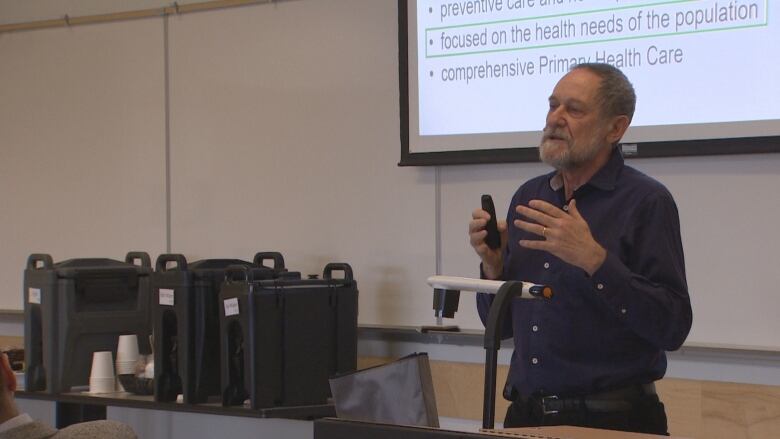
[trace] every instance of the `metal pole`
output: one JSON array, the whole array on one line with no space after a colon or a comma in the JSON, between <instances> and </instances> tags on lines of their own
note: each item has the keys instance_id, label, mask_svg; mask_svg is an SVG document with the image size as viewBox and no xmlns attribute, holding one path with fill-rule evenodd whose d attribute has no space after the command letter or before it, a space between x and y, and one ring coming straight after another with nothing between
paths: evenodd
<instances>
[{"instance_id":1,"label":"metal pole","mask_svg":"<svg viewBox=\"0 0 780 439\"><path fill-rule=\"evenodd\" d=\"M495 411L495 392L497 368L497 353L500 348L504 318L508 310L513 298L522 294L523 282L510 281L504 283L498 290L491 306L486 324L484 343L486 351L485 374L485 383L483 407L483 429L494 429Z\"/></svg>"}]
</instances>

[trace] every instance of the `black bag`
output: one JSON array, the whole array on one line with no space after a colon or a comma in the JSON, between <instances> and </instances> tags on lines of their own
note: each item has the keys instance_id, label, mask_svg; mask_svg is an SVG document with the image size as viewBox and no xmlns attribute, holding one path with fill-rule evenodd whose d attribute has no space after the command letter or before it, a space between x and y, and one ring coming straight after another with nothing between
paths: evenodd
<instances>
[{"instance_id":1,"label":"black bag","mask_svg":"<svg viewBox=\"0 0 780 439\"><path fill-rule=\"evenodd\" d=\"M338 418L403 425L439 427L439 423L429 362L427 353L415 353L390 363L358 371L330 379L330 386Z\"/></svg>"}]
</instances>

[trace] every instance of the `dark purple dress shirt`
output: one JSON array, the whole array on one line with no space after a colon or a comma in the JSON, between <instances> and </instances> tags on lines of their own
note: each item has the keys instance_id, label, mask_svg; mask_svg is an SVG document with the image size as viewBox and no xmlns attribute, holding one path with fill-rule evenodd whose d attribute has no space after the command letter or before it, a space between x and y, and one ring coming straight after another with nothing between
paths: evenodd
<instances>
[{"instance_id":1,"label":"dark purple dress shirt","mask_svg":"<svg viewBox=\"0 0 780 439\"><path fill-rule=\"evenodd\" d=\"M669 191L659 182L624 164L622 155L616 150L606 165L587 183L574 192L578 210L587 222L596 241L607 250L606 261L592 276L546 252L519 247L518 240L541 238L513 226L513 220L520 216L514 210L518 204L527 205L530 200L540 199L562 208L567 204L560 177L555 172L532 179L520 187L513 197L507 217L509 241L504 257L503 279L527 281L550 285L556 294L549 300L514 300L505 328L504 337L514 336L514 350L506 389L522 396L537 394L570 396L583 395L633 384L644 384L662 378L666 370L666 351L678 349L686 338L692 324L692 312L687 287L677 207ZM477 294L478 309L484 324L493 297L487 294Z\"/></svg>"}]
</instances>

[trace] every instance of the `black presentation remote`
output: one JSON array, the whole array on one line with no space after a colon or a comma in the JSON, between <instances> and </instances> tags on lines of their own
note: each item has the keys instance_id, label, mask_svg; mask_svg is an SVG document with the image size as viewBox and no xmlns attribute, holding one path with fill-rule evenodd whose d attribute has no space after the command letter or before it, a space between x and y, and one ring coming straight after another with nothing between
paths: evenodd
<instances>
[{"instance_id":1,"label":"black presentation remote","mask_svg":"<svg viewBox=\"0 0 780 439\"><path fill-rule=\"evenodd\" d=\"M501 246L500 235L498 231L494 204L491 195L483 194L481 198L482 209L486 211L491 216L486 226L487 234L485 241L489 248L496 249Z\"/></svg>"}]
</instances>

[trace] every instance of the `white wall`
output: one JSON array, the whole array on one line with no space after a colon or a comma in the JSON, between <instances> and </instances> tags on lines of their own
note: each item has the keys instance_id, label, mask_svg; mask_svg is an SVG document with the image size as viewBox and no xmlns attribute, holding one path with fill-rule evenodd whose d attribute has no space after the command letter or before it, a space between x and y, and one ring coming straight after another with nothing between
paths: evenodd
<instances>
[{"instance_id":1,"label":"white wall","mask_svg":"<svg viewBox=\"0 0 780 439\"><path fill-rule=\"evenodd\" d=\"M414 324L430 317L431 298L423 280L435 270L433 201L434 191L433 169L396 167L400 151L397 46L394 2L351 0L347 1L297 1L171 17L170 21L172 250L194 257L237 256L251 257L258 250L281 250L290 269L319 274L327 262L342 261L352 264L360 291L360 322Z\"/></svg>"},{"instance_id":2,"label":"white wall","mask_svg":"<svg viewBox=\"0 0 780 439\"><path fill-rule=\"evenodd\" d=\"M0 207L0 309L22 309L22 274L28 254L39 252L51 253L56 261L77 257L108 257L123 260L127 251L136 249L156 253L165 249L165 139L163 31L160 20L133 21L25 32L0 34Z\"/></svg>"},{"instance_id":3,"label":"white wall","mask_svg":"<svg viewBox=\"0 0 780 439\"><path fill-rule=\"evenodd\" d=\"M475 275L477 261L466 241L466 223L481 193L492 193L501 211L520 182L547 170L538 163L440 167L441 223L436 223L436 183L433 168L400 168L396 1L384 0L302 0L172 16L168 24L169 58L163 52L164 18L0 35L0 71L0 200L3 204L0 263L0 308L20 308L21 268L30 251L48 251L58 260L75 256L121 256L129 249L143 249L156 256L170 237L172 250L191 257L250 257L257 250L282 250L291 268L314 274L328 261L341 260L353 264L361 292L360 323L427 325L433 321L425 278L435 271L438 256L444 274ZM661 180L675 194L680 210L694 316L692 342L777 347L780 271L772 267L780 236L773 228L780 218L780 199L773 192L780 182L780 155L759 155L631 160L630 164ZM170 206L165 206L164 62L170 67ZM467 328L480 328L471 298L464 295L456 323ZM165 237L166 208L170 208L171 233ZM438 229L442 238L441 254L437 256L435 238ZM117 106L131 110L115 114Z\"/></svg>"}]
</instances>

